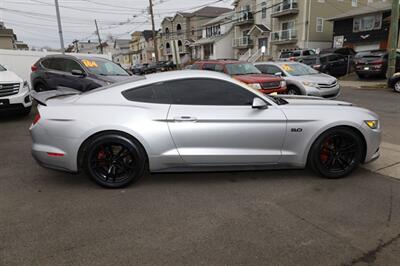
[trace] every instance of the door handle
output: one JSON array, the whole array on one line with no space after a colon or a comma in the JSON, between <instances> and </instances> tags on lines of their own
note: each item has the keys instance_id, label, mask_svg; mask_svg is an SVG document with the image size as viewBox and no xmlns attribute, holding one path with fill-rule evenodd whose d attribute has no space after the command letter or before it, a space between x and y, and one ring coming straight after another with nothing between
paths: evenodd
<instances>
[{"instance_id":1,"label":"door handle","mask_svg":"<svg viewBox=\"0 0 400 266\"><path fill-rule=\"evenodd\" d=\"M197 118L188 116L179 116L181 117L176 117L175 116L174 121L179 122L196 122L197 120Z\"/></svg>"}]
</instances>

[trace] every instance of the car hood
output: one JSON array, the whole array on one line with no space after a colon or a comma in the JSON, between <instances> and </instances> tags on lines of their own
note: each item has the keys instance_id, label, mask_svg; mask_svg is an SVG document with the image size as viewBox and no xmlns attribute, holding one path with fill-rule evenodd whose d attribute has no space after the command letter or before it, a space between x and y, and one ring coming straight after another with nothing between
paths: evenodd
<instances>
[{"instance_id":1,"label":"car hood","mask_svg":"<svg viewBox=\"0 0 400 266\"><path fill-rule=\"evenodd\" d=\"M235 75L232 77L247 84L256 83L261 83L268 82L279 81L283 80L279 77L276 77L271 75L261 74L250 74L248 75Z\"/></svg>"},{"instance_id":2,"label":"car hood","mask_svg":"<svg viewBox=\"0 0 400 266\"><path fill-rule=\"evenodd\" d=\"M289 105L300 105L317 106L315 105L324 106L353 106L353 104L348 102L340 101L325 99L320 97L308 96L287 95L277 95L274 97L278 97L283 99L287 101Z\"/></svg>"},{"instance_id":3,"label":"car hood","mask_svg":"<svg viewBox=\"0 0 400 266\"><path fill-rule=\"evenodd\" d=\"M0 83L19 83L23 82L23 80L13 72L11 71L0 71Z\"/></svg>"},{"instance_id":4,"label":"car hood","mask_svg":"<svg viewBox=\"0 0 400 266\"><path fill-rule=\"evenodd\" d=\"M96 77L100 80L111 84L126 80L127 78L128 80L131 76L127 75L129 76L104 76L96 75Z\"/></svg>"},{"instance_id":5,"label":"car hood","mask_svg":"<svg viewBox=\"0 0 400 266\"><path fill-rule=\"evenodd\" d=\"M337 81L337 79L336 78L326 74L320 73L318 74L309 75L299 76L290 76L290 80L291 79L299 81L314 82L320 84L331 84Z\"/></svg>"}]
</instances>

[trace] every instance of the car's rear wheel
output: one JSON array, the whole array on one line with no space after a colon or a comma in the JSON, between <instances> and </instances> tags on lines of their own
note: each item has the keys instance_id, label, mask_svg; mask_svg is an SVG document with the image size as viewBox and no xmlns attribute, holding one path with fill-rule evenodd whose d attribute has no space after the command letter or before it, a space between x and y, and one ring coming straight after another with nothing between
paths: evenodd
<instances>
[{"instance_id":1,"label":"car's rear wheel","mask_svg":"<svg viewBox=\"0 0 400 266\"><path fill-rule=\"evenodd\" d=\"M338 127L330 130L322 134L314 143L310 151L309 164L315 172L327 178L339 178L347 176L357 168L361 162L363 154L364 145L362 140L358 134L349 128L342 128Z\"/></svg>"},{"instance_id":2,"label":"car's rear wheel","mask_svg":"<svg viewBox=\"0 0 400 266\"><path fill-rule=\"evenodd\" d=\"M297 87L293 86L288 86L287 90L287 94L290 95L301 95L301 93L299 89Z\"/></svg>"},{"instance_id":3,"label":"car's rear wheel","mask_svg":"<svg viewBox=\"0 0 400 266\"><path fill-rule=\"evenodd\" d=\"M142 147L136 142L125 136L114 134L104 135L98 137L93 141L88 144L85 162L87 172L96 183L107 188L118 188L126 186L131 183L138 181L143 176L146 162L146 157Z\"/></svg>"},{"instance_id":4,"label":"car's rear wheel","mask_svg":"<svg viewBox=\"0 0 400 266\"><path fill-rule=\"evenodd\" d=\"M400 79L396 81L394 85L394 87L393 87L396 92L400 93Z\"/></svg>"}]
</instances>

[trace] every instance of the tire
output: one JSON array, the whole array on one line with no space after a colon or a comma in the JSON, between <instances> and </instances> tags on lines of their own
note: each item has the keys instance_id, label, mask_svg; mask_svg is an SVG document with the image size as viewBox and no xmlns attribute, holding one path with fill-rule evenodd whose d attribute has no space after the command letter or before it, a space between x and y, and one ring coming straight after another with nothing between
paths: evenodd
<instances>
[{"instance_id":1,"label":"tire","mask_svg":"<svg viewBox=\"0 0 400 266\"><path fill-rule=\"evenodd\" d=\"M400 93L400 79L396 81L395 82L393 86L394 91L398 93Z\"/></svg>"},{"instance_id":2,"label":"tire","mask_svg":"<svg viewBox=\"0 0 400 266\"><path fill-rule=\"evenodd\" d=\"M298 88L295 86L288 86L286 94L291 95L301 95L301 93L299 89L300 88Z\"/></svg>"},{"instance_id":3,"label":"tire","mask_svg":"<svg viewBox=\"0 0 400 266\"><path fill-rule=\"evenodd\" d=\"M357 73L358 78L360 79L364 79L367 77L363 74L361 74Z\"/></svg>"},{"instance_id":4,"label":"tire","mask_svg":"<svg viewBox=\"0 0 400 266\"><path fill-rule=\"evenodd\" d=\"M145 171L146 161L146 156L145 152L139 143L125 136L117 134L105 134L97 137L87 144L84 162L84 166L88 175L99 185L108 188L121 188L138 181L143 177Z\"/></svg>"},{"instance_id":5,"label":"tire","mask_svg":"<svg viewBox=\"0 0 400 266\"><path fill-rule=\"evenodd\" d=\"M361 137L351 129L342 127L339 127L328 130L319 136L312 146L309 154L308 163L312 170L323 177L331 179L335 179L344 177L352 173L361 163L365 147Z\"/></svg>"},{"instance_id":6,"label":"tire","mask_svg":"<svg viewBox=\"0 0 400 266\"><path fill-rule=\"evenodd\" d=\"M46 91L48 90L46 86L42 83L37 83L35 86L34 90L37 92L41 92Z\"/></svg>"}]
</instances>

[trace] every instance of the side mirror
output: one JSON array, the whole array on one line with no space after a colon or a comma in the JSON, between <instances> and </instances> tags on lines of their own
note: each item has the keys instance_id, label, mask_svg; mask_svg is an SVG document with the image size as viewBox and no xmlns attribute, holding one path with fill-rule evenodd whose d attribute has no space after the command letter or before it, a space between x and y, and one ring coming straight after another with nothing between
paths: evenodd
<instances>
[{"instance_id":1,"label":"side mirror","mask_svg":"<svg viewBox=\"0 0 400 266\"><path fill-rule=\"evenodd\" d=\"M284 74L281 72L277 72L273 75L280 77Z\"/></svg>"},{"instance_id":2,"label":"side mirror","mask_svg":"<svg viewBox=\"0 0 400 266\"><path fill-rule=\"evenodd\" d=\"M72 69L71 74L75 76L84 77L85 75L85 73L81 70L73 70Z\"/></svg>"},{"instance_id":3,"label":"side mirror","mask_svg":"<svg viewBox=\"0 0 400 266\"><path fill-rule=\"evenodd\" d=\"M252 107L254 109L267 109L268 107L267 103L261 99L257 97L256 96L253 100Z\"/></svg>"}]
</instances>

